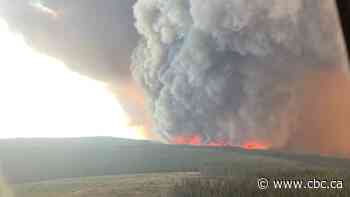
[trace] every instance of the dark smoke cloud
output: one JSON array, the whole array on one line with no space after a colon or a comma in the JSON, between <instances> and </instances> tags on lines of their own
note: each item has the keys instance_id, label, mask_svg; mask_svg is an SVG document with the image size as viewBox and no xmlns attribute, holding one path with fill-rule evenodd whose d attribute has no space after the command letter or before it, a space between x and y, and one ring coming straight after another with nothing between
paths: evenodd
<instances>
[{"instance_id":1,"label":"dark smoke cloud","mask_svg":"<svg viewBox=\"0 0 350 197\"><path fill-rule=\"evenodd\" d=\"M134 25L134 21L132 7L137 0L42 0L0 0L0 18L4 19L10 26L12 30L22 35L30 46L41 52L57 58L65 62L65 64L73 70L79 72L92 78L107 82L115 92L124 109L129 112L135 123L143 123L146 117L144 108L139 101L141 94L136 95L134 91L139 88L134 85L131 75L130 67L132 50L136 47L139 36ZM36 2L40 2L46 7L58 13L55 18L37 8L31 5Z\"/></svg>"},{"instance_id":2,"label":"dark smoke cloud","mask_svg":"<svg viewBox=\"0 0 350 197\"><path fill-rule=\"evenodd\" d=\"M96 0L50 0L42 1L45 6L59 13L57 17L53 17L31 6L29 0L1 0L0 5L0 17L5 19L14 30L22 34L30 45L40 51L62 60L73 70L109 83L124 107L136 121L150 123L143 110L144 100L137 86L132 83L130 67L132 51L137 47L132 58L132 70L134 77L143 88L149 108L155 122L155 129L170 141L179 136L199 135L208 142L219 139L228 139L229 143L236 145L252 138L266 141L278 148L287 146L288 150L334 153L342 149L350 149L346 142L348 138L344 128L340 134L333 129L345 124L347 111L332 115L333 119L318 114L335 113L337 107L321 108L325 105L338 103L329 99L344 95L331 91L333 96L323 96L326 84L329 91L337 84L344 83L338 91L347 90L349 81L336 77L347 72L347 62L341 34L333 1L305 0L249 0ZM325 119L335 124L319 125ZM313 97L320 100L312 106L308 105L314 101ZM341 142L334 147L336 139ZM135 2L134 15L132 9ZM333 121L336 117L339 121Z\"/></svg>"},{"instance_id":3,"label":"dark smoke cloud","mask_svg":"<svg viewBox=\"0 0 350 197\"><path fill-rule=\"evenodd\" d=\"M45 6L59 13L58 18L54 18L30 5L34 2L40 2L35 0L2 0L0 3L0 17L5 19L14 30L22 34L30 45L40 51L62 60L73 69L87 75L101 80L114 82L120 80L130 80L130 56L137 43L139 37L134 26L134 22L132 14L132 6L136 0L106 0L102 2L97 0L44 0L40 1Z\"/></svg>"},{"instance_id":4,"label":"dark smoke cloud","mask_svg":"<svg viewBox=\"0 0 350 197\"><path fill-rule=\"evenodd\" d=\"M143 37L134 53L133 60L133 74L145 90L150 108L156 123L156 130L171 141L175 136L184 136L199 135L207 141L224 138L229 139L232 144L238 144L249 139L259 139L271 142L274 147L284 146L296 132L311 132L309 131L296 131L297 115L304 111L298 101L303 96L299 89L299 83L307 73L328 69L344 69L347 64L343 41L333 1L305 0L268 0L262 1L226 0L139 0L134 8L137 30Z\"/></svg>"}]
</instances>

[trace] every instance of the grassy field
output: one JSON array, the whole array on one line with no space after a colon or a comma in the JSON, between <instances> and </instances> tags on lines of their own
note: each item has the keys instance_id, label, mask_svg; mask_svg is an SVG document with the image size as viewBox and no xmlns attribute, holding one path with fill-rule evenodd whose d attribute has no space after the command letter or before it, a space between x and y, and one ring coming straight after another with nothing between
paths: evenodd
<instances>
[{"instance_id":1,"label":"grassy field","mask_svg":"<svg viewBox=\"0 0 350 197\"><path fill-rule=\"evenodd\" d=\"M184 178L198 177L198 173L154 173L152 174L142 174L118 176L89 177L85 178L67 179L52 181L34 183L13 185L13 190L15 191L16 197L162 197L175 183Z\"/></svg>"},{"instance_id":2,"label":"grassy field","mask_svg":"<svg viewBox=\"0 0 350 197\"><path fill-rule=\"evenodd\" d=\"M208 162L199 168L200 172L164 173L157 173L111 176L90 177L39 182L35 183L14 184L12 188L17 197L123 197L232 197L254 197L258 196L263 197L326 197L330 196L343 197L350 197L350 170L345 168L336 168L325 165L317 165L300 160L293 160L282 158L277 158L266 156L249 155L249 156L236 155L231 158L227 157L225 161L221 160ZM268 178L271 181L275 179L278 180L343 180L342 188L328 190L319 188L313 189L295 189L291 188L283 189L274 189L271 182L270 188L266 190L260 190L257 186L257 180L262 177Z\"/></svg>"},{"instance_id":3,"label":"grassy field","mask_svg":"<svg viewBox=\"0 0 350 197\"><path fill-rule=\"evenodd\" d=\"M0 141L0 160L3 172L16 197L172 197L260 197L264 196L273 197L287 197L291 196L302 197L350 196L350 161L346 159L333 158L314 155L301 155L270 151L249 151L238 148L225 148L180 146L160 144L149 142L141 142L115 139L111 138L86 138L82 139L39 140L35 139L31 140ZM257 180L260 176L272 179L297 179L344 180L344 188L339 190L301 190L297 191L287 190L282 191L274 190L260 191L257 187ZM10 190L2 184L0 179L0 195L2 187L6 189L7 197L11 194Z\"/></svg>"},{"instance_id":4,"label":"grassy field","mask_svg":"<svg viewBox=\"0 0 350 197\"><path fill-rule=\"evenodd\" d=\"M30 139L0 140L0 167L8 182L13 183L21 183L36 182L48 180L69 178L114 175L142 173L165 172L189 172L198 171L207 164L218 163L213 166L235 162L238 165L248 166L254 163L259 163L265 167L276 161L280 162L279 166L296 164L301 165L308 165L314 168L318 166L327 167L331 169L347 169L350 165L350 161L342 159L321 157L316 155L307 155L287 154L278 152L266 151L249 151L238 148L199 147L176 145L169 145L143 141L124 140L115 138L78 138L74 139ZM238 161L245 161L243 164Z\"/></svg>"},{"instance_id":5,"label":"grassy field","mask_svg":"<svg viewBox=\"0 0 350 197\"><path fill-rule=\"evenodd\" d=\"M231 163L231 172L237 172L223 176L203 176L199 173L157 173L128 175L114 176L92 177L69 179L12 185L16 197L118 197L217 197L310 197L350 197L350 172L342 170L340 171L330 169L322 168L311 169L299 167L284 168L280 167L275 170L272 168L253 168L253 164L245 167ZM273 179L310 180L314 179L325 180L343 180L344 184L342 189L286 189L278 190L272 188L265 190L259 190L257 186L257 181L258 177L267 177L271 180Z\"/></svg>"},{"instance_id":6,"label":"grassy field","mask_svg":"<svg viewBox=\"0 0 350 197\"><path fill-rule=\"evenodd\" d=\"M249 163L245 166L232 163L205 169L204 173L212 176L190 177L184 178L173 186L168 192L166 197L258 197L333 197L350 197L350 170L340 170L318 167L308 167L294 164L282 166L280 165L264 166L257 163L253 164ZM258 188L258 180L265 177L269 182L268 188L262 189ZM297 184L281 184L276 186L274 182L276 180L280 182L285 181L304 181L301 187ZM329 185L331 181L336 181L340 184L333 188ZM226 176L222 176L223 168L227 172ZM323 185L319 185L321 181L327 181ZM220 176L214 176L218 171ZM311 181L310 185L307 185L307 181ZM322 187L329 187L327 188L320 188Z\"/></svg>"}]
</instances>

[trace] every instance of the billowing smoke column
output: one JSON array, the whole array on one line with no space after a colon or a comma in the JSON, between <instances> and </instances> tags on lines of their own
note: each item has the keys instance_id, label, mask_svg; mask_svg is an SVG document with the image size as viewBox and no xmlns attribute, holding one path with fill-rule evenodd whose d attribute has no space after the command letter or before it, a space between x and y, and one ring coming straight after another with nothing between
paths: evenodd
<instances>
[{"instance_id":1,"label":"billowing smoke column","mask_svg":"<svg viewBox=\"0 0 350 197\"><path fill-rule=\"evenodd\" d=\"M308 110L305 104L305 79L319 73L343 73L347 75L347 62L345 49L334 1L304 0L249 0L139 0L134 7L134 15L136 19L136 27L142 38L133 56L133 75L144 89L149 107L155 121L155 129L171 142L177 143L242 145L250 141L259 141L273 148L284 148L303 133L313 133L317 142L316 132L337 132L335 131L321 131L307 126L308 121L300 121ZM308 94L309 97L322 97L322 94ZM297 143L293 147L304 146Z\"/></svg>"},{"instance_id":2,"label":"billowing smoke column","mask_svg":"<svg viewBox=\"0 0 350 197\"><path fill-rule=\"evenodd\" d=\"M0 16L34 48L62 60L72 69L90 77L107 82L114 91L135 124L151 124L144 109L144 99L142 93L131 78L130 66L132 51L138 45L133 55L132 70L134 77L144 90L147 105L152 113L156 131L171 143L200 144L215 146L230 145L238 145L247 148L281 148L292 151L350 155L349 131L350 123L346 117L350 117L350 86L343 40L333 0L263 0L103 0L77 0L73 1L61 0L2 0L0 4ZM134 18L132 11L134 4Z\"/></svg>"}]
</instances>

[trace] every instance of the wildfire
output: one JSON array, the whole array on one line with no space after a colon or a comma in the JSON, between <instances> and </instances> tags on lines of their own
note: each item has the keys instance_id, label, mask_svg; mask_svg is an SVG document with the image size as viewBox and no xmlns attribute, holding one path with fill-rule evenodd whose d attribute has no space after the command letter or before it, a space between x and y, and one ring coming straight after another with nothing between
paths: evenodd
<instances>
[{"instance_id":1,"label":"wildfire","mask_svg":"<svg viewBox=\"0 0 350 197\"><path fill-rule=\"evenodd\" d=\"M227 140L223 139L217 139L213 140L208 143L207 142L207 146L216 147L231 146L232 146Z\"/></svg>"},{"instance_id":2,"label":"wildfire","mask_svg":"<svg viewBox=\"0 0 350 197\"><path fill-rule=\"evenodd\" d=\"M195 145L197 146L202 145L202 140L201 136L197 135L194 135L190 136L179 136L175 137L175 139L173 141L174 144L179 144L186 145L184 144L191 145Z\"/></svg>"},{"instance_id":3,"label":"wildfire","mask_svg":"<svg viewBox=\"0 0 350 197\"><path fill-rule=\"evenodd\" d=\"M203 142L203 140L201 136L197 135L191 135L187 136L178 136L171 142L174 144L188 145L199 146L221 147L240 147L249 150L266 150L270 147L268 143L261 142L257 140L251 140L241 144L242 145L235 145L228 142L227 140L223 139L216 139L209 142Z\"/></svg>"},{"instance_id":4,"label":"wildfire","mask_svg":"<svg viewBox=\"0 0 350 197\"><path fill-rule=\"evenodd\" d=\"M259 142L254 140L253 140L242 144L241 147L248 150L267 150L269 147L270 146L266 143Z\"/></svg>"}]
</instances>

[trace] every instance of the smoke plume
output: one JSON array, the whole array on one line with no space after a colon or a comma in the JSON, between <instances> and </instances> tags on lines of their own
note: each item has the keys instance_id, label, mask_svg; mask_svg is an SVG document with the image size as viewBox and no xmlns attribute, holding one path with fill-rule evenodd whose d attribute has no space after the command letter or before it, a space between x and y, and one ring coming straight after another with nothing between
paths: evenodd
<instances>
[{"instance_id":1,"label":"smoke plume","mask_svg":"<svg viewBox=\"0 0 350 197\"><path fill-rule=\"evenodd\" d=\"M148 124L147 115L142 104L139 100L143 98L142 93L134 94L138 88L133 81L130 69L132 51L136 48L139 36L134 25L134 21L132 7L136 0L104 0L102 4L100 0L76 0L72 1L62 0L2 0L0 3L0 20L3 19L10 25L11 29L22 36L31 47L40 52L61 60L72 70L87 76L107 83L116 94L124 109L133 120L133 124Z\"/></svg>"},{"instance_id":2,"label":"smoke plume","mask_svg":"<svg viewBox=\"0 0 350 197\"><path fill-rule=\"evenodd\" d=\"M139 37L133 23L132 6L137 0L106 0L102 2L94 0L77 0L73 1L61 0L4 0L0 2L0 17L4 19L11 27L15 31L19 32L33 48L54 57L64 61L70 68L81 73L106 82L116 83L120 81L131 79L130 67L130 57L133 49L136 47ZM57 16L53 17L47 13L44 9L53 11Z\"/></svg>"},{"instance_id":3,"label":"smoke plume","mask_svg":"<svg viewBox=\"0 0 350 197\"><path fill-rule=\"evenodd\" d=\"M228 144L239 145L250 140L258 140L269 143L272 148L282 148L298 137L293 137L305 133L330 132L307 127L308 122L299 123L300 115L310 110L316 110L303 105L304 97L323 96L321 92L317 94L305 94L304 81L313 74L317 75L323 71L341 70L340 72L346 73L347 60L335 5L333 1L306 0L287 0L282 2L277 0L254 1L238 0L139 0L134 7L137 31L143 36L134 52L132 72L135 78L144 89L148 105L156 124L154 128L170 141L185 137L196 136L205 144L224 139Z\"/></svg>"},{"instance_id":4,"label":"smoke plume","mask_svg":"<svg viewBox=\"0 0 350 197\"><path fill-rule=\"evenodd\" d=\"M15 31L20 32L31 46L40 51L62 60L72 69L93 78L107 82L135 122L150 125L150 121L143 109L146 104L153 117L155 130L169 142L214 145L238 145L246 147L280 148L293 151L350 155L350 146L347 142L347 118L350 112L347 102L350 85L344 44L335 7L334 1L304 0L266 0L262 1L254 0L112 0L99 1L95 0L45 0L41 1L29 0L5 0L0 2L0 17L6 20ZM130 64L134 78L143 89L143 93L133 82L130 69Z\"/></svg>"}]
</instances>

